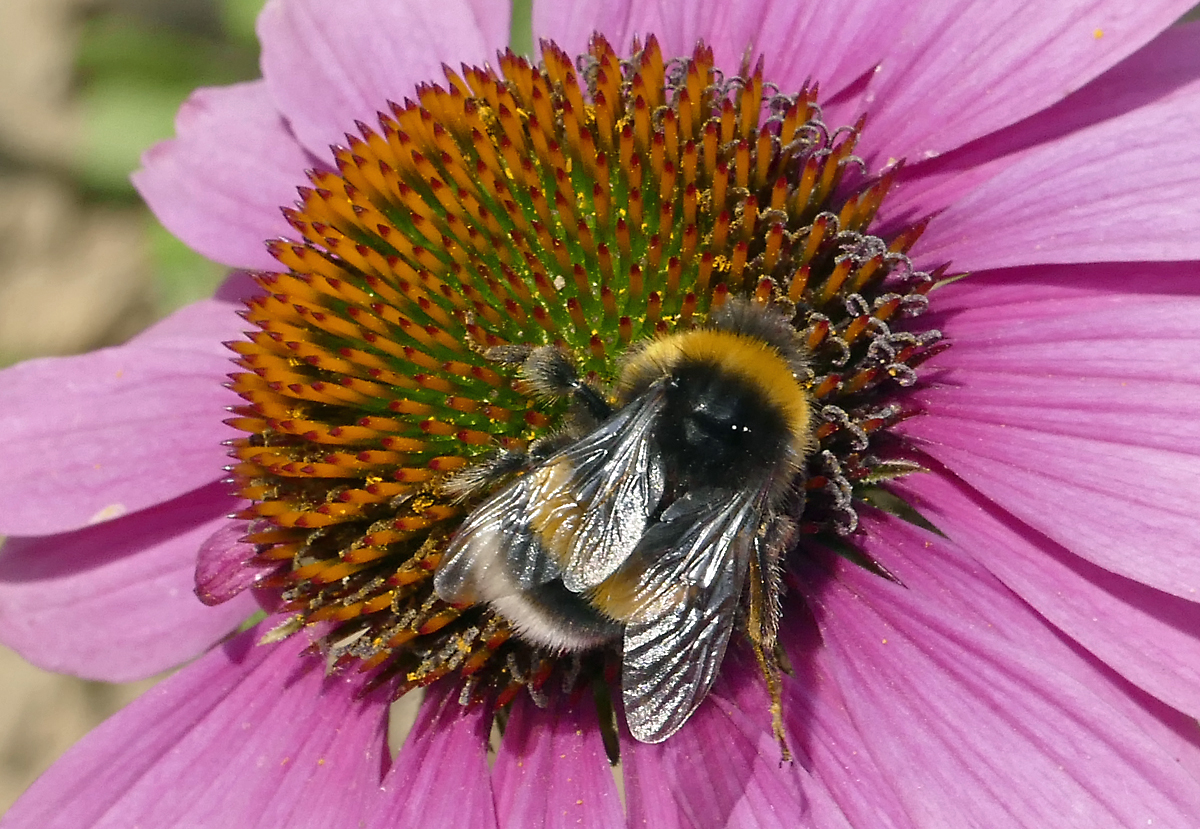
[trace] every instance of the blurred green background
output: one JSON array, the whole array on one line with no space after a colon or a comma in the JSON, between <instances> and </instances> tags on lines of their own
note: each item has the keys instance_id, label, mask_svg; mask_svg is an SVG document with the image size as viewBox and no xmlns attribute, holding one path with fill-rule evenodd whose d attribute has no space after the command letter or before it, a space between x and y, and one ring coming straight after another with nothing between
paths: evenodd
<instances>
[{"instance_id":1,"label":"blurred green background","mask_svg":"<svg viewBox=\"0 0 1200 829\"><path fill-rule=\"evenodd\" d=\"M165 232L142 207L128 180L142 152L154 142L172 136L175 111L193 88L254 78L258 73L254 20L264 0L5 0L0 5L0 48L7 57L0 69L0 311L0 365L40 354L72 353L122 340L173 309L210 293L225 270L192 252Z\"/></svg>"},{"instance_id":2,"label":"blurred green background","mask_svg":"<svg viewBox=\"0 0 1200 829\"><path fill-rule=\"evenodd\" d=\"M257 77L258 49L253 25L264 0L0 0L0 141L0 283L0 366L39 355L76 353L123 340L178 307L211 294L226 270L200 257L172 237L142 207L128 179L145 148L172 135L175 111L193 89ZM515 0L513 45L530 53L530 0Z\"/></svg>"},{"instance_id":3,"label":"blurred green background","mask_svg":"<svg viewBox=\"0 0 1200 829\"><path fill-rule=\"evenodd\" d=\"M138 202L128 177L145 148L172 135L174 114L188 94L198 86L227 84L258 76L258 50L253 24L264 0L112 0L90 11L81 27L75 72L83 120L76 172L84 197L121 202ZM150 219L146 224L156 313L160 314L210 294L225 271L189 250Z\"/></svg>"}]
</instances>

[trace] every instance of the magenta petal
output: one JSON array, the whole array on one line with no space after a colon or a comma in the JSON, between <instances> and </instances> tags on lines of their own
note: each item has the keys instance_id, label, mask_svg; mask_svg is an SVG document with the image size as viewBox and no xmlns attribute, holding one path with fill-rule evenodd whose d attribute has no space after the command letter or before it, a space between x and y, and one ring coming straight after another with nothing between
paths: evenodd
<instances>
[{"instance_id":1,"label":"magenta petal","mask_svg":"<svg viewBox=\"0 0 1200 829\"><path fill-rule=\"evenodd\" d=\"M903 799L893 787L890 775L874 761L869 750L872 734L860 730L841 694L854 692L854 688L842 688L825 675L817 663L822 647L819 631L803 611L800 598L793 598L785 611L785 642L793 671L782 676L782 710L796 763L814 783L819 784L842 811L843 820L853 827L872 826L881 829L921 829L908 816Z\"/></svg>"},{"instance_id":2,"label":"magenta petal","mask_svg":"<svg viewBox=\"0 0 1200 829\"><path fill-rule=\"evenodd\" d=\"M690 55L699 39L712 46L717 65L728 72L737 72L748 47L754 56L763 56L765 77L786 92L796 92L808 79L816 79L827 93L837 92L875 66L880 54L872 48L896 25L893 19L874 4L833 2L804 3L763 0L735 3L639 3L632 0L600 3L535 2L533 20L534 36L553 39L570 54L585 53L593 31L603 32L617 50L625 54L635 36L656 35L666 58Z\"/></svg>"},{"instance_id":3,"label":"magenta petal","mask_svg":"<svg viewBox=\"0 0 1200 829\"><path fill-rule=\"evenodd\" d=\"M879 50L879 66L858 105L870 115L869 125L858 148L873 164L904 156L913 162L939 154L1022 119L1053 104L1141 47L1188 10L1191 0L1176 0L1123 4L1092 0L1026 0L1002 3L942 0L901 5L871 4L892 23L892 34L873 46Z\"/></svg>"},{"instance_id":4,"label":"magenta petal","mask_svg":"<svg viewBox=\"0 0 1200 829\"><path fill-rule=\"evenodd\" d=\"M519 694L513 704L512 711L495 763L493 783L500 826L509 829L549 829L568 826L592 827L610 829L624 824L620 801L606 755L594 706L589 699L570 703L560 699L552 699L547 710L539 710L526 694Z\"/></svg>"},{"instance_id":5,"label":"magenta petal","mask_svg":"<svg viewBox=\"0 0 1200 829\"><path fill-rule=\"evenodd\" d=\"M85 829L141 827L236 827L240 829L322 829L357 826L376 798L386 751L384 740L385 704L376 699L356 700L362 682L356 677L324 677L324 659L300 656L308 642L302 634L273 646L255 646L265 627L245 632L149 692L87 736L42 776L5 816L5 829Z\"/></svg>"},{"instance_id":6,"label":"magenta petal","mask_svg":"<svg viewBox=\"0 0 1200 829\"><path fill-rule=\"evenodd\" d=\"M142 168L133 175L133 183L159 220L176 236L210 259L235 267L274 270L279 265L267 251L263 240L294 233L278 208L291 205L297 200L296 186L306 183L303 170L314 165L279 115L262 80L225 87L196 90L180 110L176 119L176 137L152 147L142 158Z\"/></svg>"},{"instance_id":7,"label":"magenta petal","mask_svg":"<svg viewBox=\"0 0 1200 829\"><path fill-rule=\"evenodd\" d=\"M232 364L222 341L237 338L246 324L235 314L233 304L209 299L182 309L124 345L73 357L32 360L0 372L6 403L0 411L0 448L6 461L5 474L0 477L0 535L38 535L62 532L130 513L192 491L220 477L228 459L221 442L238 434L222 422L225 408L239 399L221 385Z\"/></svg>"},{"instance_id":8,"label":"magenta petal","mask_svg":"<svg viewBox=\"0 0 1200 829\"><path fill-rule=\"evenodd\" d=\"M723 664L721 676L709 697L679 732L659 745L640 744L623 731L622 754L630 826L675 827L751 827L758 829L790 829L804 825L832 829L851 826L822 781L811 774L804 757L798 752L792 763L781 763L782 751L771 729L768 696L756 662L744 654L731 651ZM791 748L803 749L801 742Z\"/></svg>"},{"instance_id":9,"label":"magenta petal","mask_svg":"<svg viewBox=\"0 0 1200 829\"><path fill-rule=\"evenodd\" d=\"M898 427L932 457L1006 511L1075 554L1106 569L1193 601L1200 587L1200 557L1195 556L1195 487L1200 471L1200 334L1194 322L1200 313L1200 297L1174 292L1197 281L1195 264L1040 269L969 279L939 295L943 329L954 346L935 359L932 387L919 393L927 412Z\"/></svg>"},{"instance_id":10,"label":"magenta petal","mask_svg":"<svg viewBox=\"0 0 1200 829\"><path fill-rule=\"evenodd\" d=\"M766 77L790 92L811 79L836 99L825 115L849 123L866 111L871 118L859 146L876 165L903 156L914 162L941 153L1020 120L1052 104L1135 51L1180 16L1188 7L1186 0L1136 5L1121 10L1102 2L971 3L919 0L884 3L858 3L841 0L807 3L766 0L737 3L640 3L632 0L603 3L537 2L534 9L534 34L555 39L571 53L584 52L592 30L602 31L620 51L627 49L635 35L656 34L668 58L690 54L699 38L713 46L718 66L736 73L746 52L764 57ZM864 80L865 93L842 98L847 86Z\"/></svg>"},{"instance_id":11,"label":"magenta petal","mask_svg":"<svg viewBox=\"0 0 1200 829\"><path fill-rule=\"evenodd\" d=\"M635 36L656 35L666 58L691 55L700 39L713 47L717 65L728 71L736 71L748 47L756 42L764 16L773 5L780 5L770 0L749 0L739 3L640 3L633 0L605 3L577 3L547 2L535 4L533 23L535 36L553 39L570 54L586 53L592 31L602 32L619 52L626 54Z\"/></svg>"},{"instance_id":12,"label":"magenta petal","mask_svg":"<svg viewBox=\"0 0 1200 829\"><path fill-rule=\"evenodd\" d=\"M388 101L400 102L414 96L417 83L443 81L443 63L457 70L461 62L480 63L492 60L497 50L506 46L509 32L509 4L487 0L440 0L437 4L412 0L338 0L336 15L325 0L270 0L258 19L264 77L278 108L305 146L319 157L326 158L330 144L345 144L344 134L355 131L355 120L377 126L376 112L387 110Z\"/></svg>"},{"instance_id":13,"label":"magenta petal","mask_svg":"<svg viewBox=\"0 0 1200 829\"><path fill-rule=\"evenodd\" d=\"M653 4L631 0L607 2L535 2L533 13L534 37L549 37L571 54L585 53L593 31L601 31L622 55L637 36L655 35L667 59L690 55L700 39L712 46L716 64L727 72L737 72L748 47L752 56L762 55L764 76L787 94L798 91L809 79L818 81L827 96L845 88L875 67L881 56L880 43L886 44L905 8L917 4L912 0L903 0L884 6L862 2L795 2L788 0L752 0L735 4L728 2ZM847 120L857 119L860 112L847 113Z\"/></svg>"},{"instance_id":14,"label":"magenta petal","mask_svg":"<svg viewBox=\"0 0 1200 829\"><path fill-rule=\"evenodd\" d=\"M107 681L127 681L150 676L191 659L237 627L258 608L250 594L216 608L204 606L193 593L194 558L203 540L226 522L225 514L238 503L217 484L117 520L65 534L32 538L10 538L0 550L0 640L42 668Z\"/></svg>"},{"instance_id":15,"label":"magenta petal","mask_svg":"<svg viewBox=\"0 0 1200 829\"><path fill-rule=\"evenodd\" d=\"M1200 212L1200 147L1195 139L1194 126L1200 118L1200 80L1195 80L1153 103L997 161L967 174L980 183L959 197L938 215L913 251L925 261L951 261L955 269L969 271L1043 263L1062 263L1200 260L1200 245L1195 218ZM1200 47L1200 27L1190 27L1196 36L1186 39L1193 56Z\"/></svg>"},{"instance_id":16,"label":"magenta petal","mask_svg":"<svg viewBox=\"0 0 1200 829\"><path fill-rule=\"evenodd\" d=\"M200 545L195 568L195 591L199 599L207 605L218 605L229 600L253 585L281 566L277 563L266 565L251 562L257 551L257 546L238 540L247 534L247 523L240 520L227 520ZM241 507L247 502L240 502Z\"/></svg>"},{"instance_id":17,"label":"magenta petal","mask_svg":"<svg viewBox=\"0 0 1200 829\"><path fill-rule=\"evenodd\" d=\"M437 827L441 829L495 829L497 822L487 758L491 715L480 706L468 709L459 703L457 690L452 683L440 683L428 688L416 722L384 782L381 809L366 825L372 829L407 829L411 827Z\"/></svg>"},{"instance_id":18,"label":"magenta petal","mask_svg":"<svg viewBox=\"0 0 1200 829\"><path fill-rule=\"evenodd\" d=\"M879 212L880 218L885 224L911 216L925 216L943 209L1016 161L1021 151L1096 124L1125 115L1141 107L1178 95L1196 94L1196 82L1200 75L1200 64L1194 57L1200 49L1200 22L1169 28L1145 47L1065 99L1027 119L931 161L908 166ZM1008 163L989 163L1010 155Z\"/></svg>"},{"instance_id":19,"label":"magenta petal","mask_svg":"<svg viewBox=\"0 0 1200 829\"><path fill-rule=\"evenodd\" d=\"M834 577L797 583L815 611L822 644L788 639L790 656L810 668L800 678L823 722L847 716L861 736L857 745L842 746L841 757L818 751L819 774L877 809L902 809L868 825L1080 827L1187 826L1200 809L1199 748L1194 722L1139 692L1060 637L1012 593L946 540L887 516L863 516L865 550L905 581L902 588L843 561L829 561ZM889 790L877 798L870 786L854 785L860 755L869 780L887 780Z\"/></svg>"},{"instance_id":20,"label":"magenta petal","mask_svg":"<svg viewBox=\"0 0 1200 829\"><path fill-rule=\"evenodd\" d=\"M1049 621L1131 682L1175 708L1196 715L1200 710L1200 603L1171 596L1089 564L1015 521L966 487L939 475L918 475L905 480L899 491L919 512L975 558Z\"/></svg>"}]
</instances>

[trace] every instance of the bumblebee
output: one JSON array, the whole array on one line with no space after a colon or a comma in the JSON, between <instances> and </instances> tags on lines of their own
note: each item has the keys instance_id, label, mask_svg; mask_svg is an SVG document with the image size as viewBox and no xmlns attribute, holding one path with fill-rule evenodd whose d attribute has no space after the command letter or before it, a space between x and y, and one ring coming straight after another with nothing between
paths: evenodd
<instances>
[{"instance_id":1,"label":"bumblebee","mask_svg":"<svg viewBox=\"0 0 1200 829\"><path fill-rule=\"evenodd\" d=\"M799 487L802 463L814 444L804 350L785 315L749 301L731 300L712 314L707 326L650 340L626 355L612 399L578 377L567 355L552 346L504 352L493 357L522 362L522 374L538 395L572 398L580 426L521 457L503 455L447 484L465 498L518 475L471 511L451 540L434 577L435 590L442 599L455 604L486 603L530 643L561 653L615 645L622 654L621 683L625 717L632 735L641 742L661 742L680 728L703 700L713 684L735 626L743 626L755 649L773 695L776 733L782 740L774 643L779 603L779 558L791 531L782 506Z\"/></svg>"}]
</instances>

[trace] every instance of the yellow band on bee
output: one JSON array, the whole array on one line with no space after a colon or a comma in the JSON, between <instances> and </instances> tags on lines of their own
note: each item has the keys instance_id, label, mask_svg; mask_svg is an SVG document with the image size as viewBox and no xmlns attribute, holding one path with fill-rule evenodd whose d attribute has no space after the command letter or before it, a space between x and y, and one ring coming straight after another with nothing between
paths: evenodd
<instances>
[{"instance_id":1,"label":"yellow band on bee","mask_svg":"<svg viewBox=\"0 0 1200 829\"><path fill-rule=\"evenodd\" d=\"M634 355L621 374L621 389L626 390L669 373L686 362L701 362L711 364L739 378L762 394L766 403L774 407L783 415L796 450L803 453L810 438L810 407L802 386L787 362L776 349L759 338L729 331L700 329L658 338Z\"/></svg>"}]
</instances>

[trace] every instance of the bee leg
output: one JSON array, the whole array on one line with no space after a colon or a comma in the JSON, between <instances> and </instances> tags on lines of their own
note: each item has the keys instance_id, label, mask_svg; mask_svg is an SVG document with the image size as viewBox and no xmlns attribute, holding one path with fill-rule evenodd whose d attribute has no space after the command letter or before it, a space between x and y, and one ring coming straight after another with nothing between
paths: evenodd
<instances>
[{"instance_id":1,"label":"bee leg","mask_svg":"<svg viewBox=\"0 0 1200 829\"><path fill-rule=\"evenodd\" d=\"M537 394L550 398L570 397L590 417L599 422L607 419L612 413L611 407L600 392L580 378L574 364L563 351L553 346L543 346L532 350L522 366L522 376L532 387Z\"/></svg>"},{"instance_id":2,"label":"bee leg","mask_svg":"<svg viewBox=\"0 0 1200 829\"><path fill-rule=\"evenodd\" d=\"M523 378L537 395L550 399L570 397L588 420L603 421L611 415L612 409L599 391L581 379L573 363L563 351L553 346L534 346L518 344L491 347L482 352L489 361L520 365ZM445 478L441 484L441 490L455 501L460 503L492 492L513 475L521 472L546 459L578 436L566 430L540 437L532 443L527 451L500 449L477 462Z\"/></svg>"},{"instance_id":3,"label":"bee leg","mask_svg":"<svg viewBox=\"0 0 1200 829\"><path fill-rule=\"evenodd\" d=\"M525 468L529 462L529 456L526 452L501 449L481 460L446 477L440 484L441 490L455 502L462 503L478 495L483 495L492 491L511 475Z\"/></svg>"},{"instance_id":4,"label":"bee leg","mask_svg":"<svg viewBox=\"0 0 1200 829\"><path fill-rule=\"evenodd\" d=\"M492 362L512 364L520 364L525 362L536 347L528 344L515 344L489 347L482 351L484 358Z\"/></svg>"},{"instance_id":5,"label":"bee leg","mask_svg":"<svg viewBox=\"0 0 1200 829\"><path fill-rule=\"evenodd\" d=\"M531 443L526 451L503 449L490 453L471 465L449 475L440 483L441 491L457 503L463 503L475 497L489 494L514 475L528 470L532 466L544 461L572 440L571 436L561 432L542 436Z\"/></svg>"},{"instance_id":6,"label":"bee leg","mask_svg":"<svg viewBox=\"0 0 1200 829\"><path fill-rule=\"evenodd\" d=\"M505 345L488 348L483 355L490 361L521 365L522 377L530 386L535 394L547 399L572 398L593 421L602 422L612 415L612 408L601 392L580 378L577 370L569 356L556 346Z\"/></svg>"},{"instance_id":7,"label":"bee leg","mask_svg":"<svg viewBox=\"0 0 1200 829\"><path fill-rule=\"evenodd\" d=\"M756 539L749 564L749 609L747 623L747 633L771 698L772 729L781 749L781 763L792 760L782 719L781 680L782 669L777 651L777 634L780 611L781 580L778 559L788 540L795 532L791 522L781 518L769 523L766 531Z\"/></svg>"},{"instance_id":8,"label":"bee leg","mask_svg":"<svg viewBox=\"0 0 1200 829\"><path fill-rule=\"evenodd\" d=\"M781 764L792 760L792 754L789 748L782 718L781 683L781 669L774 650L766 648L759 635L756 616L762 613L762 602L761 595L756 602L755 591L754 571L757 567L756 563L751 561L751 601L749 625L749 636L754 653L767 686L771 701L770 709L772 720L772 729L781 750Z\"/></svg>"}]
</instances>

